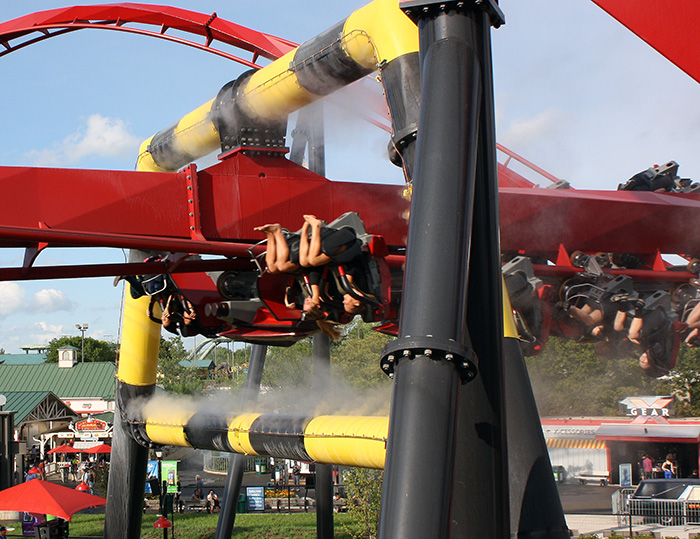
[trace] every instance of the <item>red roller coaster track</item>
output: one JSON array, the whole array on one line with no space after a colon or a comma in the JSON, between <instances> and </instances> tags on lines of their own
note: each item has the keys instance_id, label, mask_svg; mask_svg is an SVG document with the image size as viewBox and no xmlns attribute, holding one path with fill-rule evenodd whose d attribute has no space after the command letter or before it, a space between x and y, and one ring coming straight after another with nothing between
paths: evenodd
<instances>
[{"instance_id":1,"label":"red roller coaster track","mask_svg":"<svg viewBox=\"0 0 700 539\"><path fill-rule=\"evenodd\" d=\"M260 57L274 60L297 46L293 42L248 28L217 17L216 13L209 15L169 6L124 3L87 6L75 6L33 13L0 24L0 44L6 49L0 52L0 57L34 43L73 31L88 28L114 30L160 38L189 46L224 57L252 68L261 67L256 63ZM248 60L216 48L215 42L223 43L253 53L252 59ZM203 44L165 33L172 30L205 37ZM147 29L155 26L157 30Z\"/></svg>"}]
</instances>

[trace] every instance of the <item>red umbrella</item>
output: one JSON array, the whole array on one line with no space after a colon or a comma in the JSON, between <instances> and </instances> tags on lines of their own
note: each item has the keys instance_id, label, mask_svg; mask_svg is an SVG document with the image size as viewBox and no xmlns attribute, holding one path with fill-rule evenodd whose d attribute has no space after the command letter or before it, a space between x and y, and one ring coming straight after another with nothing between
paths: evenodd
<instances>
[{"instance_id":1,"label":"red umbrella","mask_svg":"<svg viewBox=\"0 0 700 539\"><path fill-rule=\"evenodd\" d=\"M110 453L111 451L111 446L103 443L98 445L97 445L84 450L82 451L85 453L95 454L98 453Z\"/></svg>"},{"instance_id":2,"label":"red umbrella","mask_svg":"<svg viewBox=\"0 0 700 539\"><path fill-rule=\"evenodd\" d=\"M49 482L38 479L34 479L0 491L0 511L17 511L53 515L70 521L73 514L86 508L98 506L106 504L106 499Z\"/></svg>"},{"instance_id":3,"label":"red umbrella","mask_svg":"<svg viewBox=\"0 0 700 539\"><path fill-rule=\"evenodd\" d=\"M81 450L65 444L62 445L58 446L48 451L47 450L47 454L62 453L79 453L82 451Z\"/></svg>"}]
</instances>

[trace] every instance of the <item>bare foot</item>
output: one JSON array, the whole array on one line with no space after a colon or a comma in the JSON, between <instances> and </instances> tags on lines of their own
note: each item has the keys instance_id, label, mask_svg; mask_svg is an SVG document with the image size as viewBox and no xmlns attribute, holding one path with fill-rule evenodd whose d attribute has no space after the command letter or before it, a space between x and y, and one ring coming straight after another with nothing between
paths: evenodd
<instances>
[{"instance_id":1,"label":"bare foot","mask_svg":"<svg viewBox=\"0 0 700 539\"><path fill-rule=\"evenodd\" d=\"M322 222L314 215L307 214L303 215L303 217L306 222L307 222L312 226L321 226Z\"/></svg>"},{"instance_id":2,"label":"bare foot","mask_svg":"<svg viewBox=\"0 0 700 539\"><path fill-rule=\"evenodd\" d=\"M277 231L281 231L281 226L278 222L274 224L267 224L262 226L256 227L254 227L254 230L263 232L264 233L268 234L272 234Z\"/></svg>"}]
</instances>

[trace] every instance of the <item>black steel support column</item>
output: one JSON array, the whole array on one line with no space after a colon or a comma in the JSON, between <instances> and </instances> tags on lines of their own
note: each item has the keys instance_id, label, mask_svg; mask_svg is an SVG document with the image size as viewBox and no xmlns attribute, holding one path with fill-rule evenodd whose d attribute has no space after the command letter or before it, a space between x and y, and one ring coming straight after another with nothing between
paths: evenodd
<instances>
[{"instance_id":1,"label":"black steel support column","mask_svg":"<svg viewBox=\"0 0 700 539\"><path fill-rule=\"evenodd\" d=\"M14 438L14 417L16 412L12 411L0 411L0 490L3 490L14 485L15 456L17 452L17 443L13 442Z\"/></svg>"},{"instance_id":2,"label":"black steel support column","mask_svg":"<svg viewBox=\"0 0 700 539\"><path fill-rule=\"evenodd\" d=\"M332 539L334 535L332 466L327 464L316 464L315 490L317 525L317 539ZM313 378L314 394L322 397L328 391L330 382L330 338L324 334L316 334L313 338Z\"/></svg>"},{"instance_id":3,"label":"black steel support column","mask_svg":"<svg viewBox=\"0 0 700 539\"><path fill-rule=\"evenodd\" d=\"M138 539L142 536L141 528L148 456L148 448L137 443L131 436L119 412L121 403L117 402L117 410L114 416L112 447L110 458L110 474L107 492L107 504L105 518L104 539ZM138 392L133 396L146 398L152 394L154 386L140 388L131 388ZM117 381L116 395L123 395L122 382Z\"/></svg>"},{"instance_id":4,"label":"black steel support column","mask_svg":"<svg viewBox=\"0 0 700 539\"><path fill-rule=\"evenodd\" d=\"M155 384L142 386L131 385L117 380L115 389L116 405L113 430L112 447L110 458L110 471L107 492L107 502L105 514L104 539L138 539L142 536L141 529L148 457L148 448L136 442L132 436L122 416L128 403L140 398L147 399L152 395L155 389ZM143 251L131 249L129 253L129 262L143 261L150 254Z\"/></svg>"},{"instance_id":5,"label":"black steel support column","mask_svg":"<svg viewBox=\"0 0 700 539\"><path fill-rule=\"evenodd\" d=\"M242 454L232 454L229 461L229 468L219 515L215 539L226 539L232 536L235 520L238 500L240 493L247 456ZM251 348L251 355L249 361L248 371L244 385L241 401L243 408L248 404L254 403L259 392L267 350L267 346L255 344Z\"/></svg>"},{"instance_id":6,"label":"black steel support column","mask_svg":"<svg viewBox=\"0 0 700 539\"><path fill-rule=\"evenodd\" d=\"M511 507L511 527L514 537L516 529L518 539L567 539L569 535L558 491L555 483L548 452L542 431L541 424L525 363L516 339L506 339L504 348L506 393L507 427L511 450L509 456Z\"/></svg>"},{"instance_id":7,"label":"black steel support column","mask_svg":"<svg viewBox=\"0 0 700 539\"><path fill-rule=\"evenodd\" d=\"M502 399L501 341L500 268L494 257L498 250L498 216L493 198L498 193L494 166L484 161L495 148L494 126L483 121L492 114L490 66L485 70L484 31L489 32L484 3L468 2L405 2L400 5L418 23L420 35L422 94L399 339L386 347L382 360L384 370L394 371L395 383L391 411L380 528L380 539L463 537L507 538L508 534L508 492ZM467 495L457 483L467 479L468 499L454 500ZM479 353L478 375L473 350ZM456 516L454 508L465 509L465 514ZM450 523L457 518L459 527Z\"/></svg>"}]
</instances>

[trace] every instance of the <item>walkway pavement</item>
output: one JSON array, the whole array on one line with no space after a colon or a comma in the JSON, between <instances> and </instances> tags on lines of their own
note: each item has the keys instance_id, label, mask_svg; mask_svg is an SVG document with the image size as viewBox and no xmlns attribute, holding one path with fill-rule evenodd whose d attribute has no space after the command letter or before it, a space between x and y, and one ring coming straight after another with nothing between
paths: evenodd
<instances>
[{"instance_id":1,"label":"walkway pavement","mask_svg":"<svg viewBox=\"0 0 700 539\"><path fill-rule=\"evenodd\" d=\"M569 528L575 532L575 536L592 534L609 535L614 531L619 535L630 536L629 522L619 522L617 516L609 515L594 515L566 514L566 521ZM700 537L700 526L662 526L654 524L642 524L640 519L633 519L632 531L634 535L653 532L657 538L668 538L689 539L695 537Z\"/></svg>"}]
</instances>

